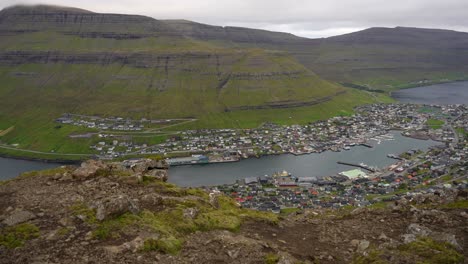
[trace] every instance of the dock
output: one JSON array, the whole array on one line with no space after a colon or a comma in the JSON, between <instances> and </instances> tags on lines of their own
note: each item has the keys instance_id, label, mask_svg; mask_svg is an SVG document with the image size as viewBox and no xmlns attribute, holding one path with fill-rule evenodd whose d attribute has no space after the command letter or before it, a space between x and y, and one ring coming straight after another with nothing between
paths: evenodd
<instances>
[{"instance_id":1,"label":"dock","mask_svg":"<svg viewBox=\"0 0 468 264\"><path fill-rule=\"evenodd\" d=\"M397 160L403 160L403 159L394 154L387 154L387 157L390 158Z\"/></svg>"},{"instance_id":2,"label":"dock","mask_svg":"<svg viewBox=\"0 0 468 264\"><path fill-rule=\"evenodd\" d=\"M365 143L361 143L360 145L370 148L373 148L373 146L369 144Z\"/></svg>"},{"instance_id":3,"label":"dock","mask_svg":"<svg viewBox=\"0 0 468 264\"><path fill-rule=\"evenodd\" d=\"M376 170L367 166L362 165L358 164L349 163L347 162L337 161L338 164L350 166L356 167L364 169L373 173L377 171Z\"/></svg>"}]
</instances>

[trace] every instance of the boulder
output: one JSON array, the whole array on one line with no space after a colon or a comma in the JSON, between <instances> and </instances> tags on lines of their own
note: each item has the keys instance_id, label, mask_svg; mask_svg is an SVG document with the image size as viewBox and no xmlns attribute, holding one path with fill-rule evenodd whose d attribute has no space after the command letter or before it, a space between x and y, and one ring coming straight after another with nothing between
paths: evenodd
<instances>
[{"instance_id":1,"label":"boulder","mask_svg":"<svg viewBox=\"0 0 468 264\"><path fill-rule=\"evenodd\" d=\"M168 178L168 171L166 170L157 169L153 169L153 170L148 171L144 174L147 176L151 176L154 177L158 180L166 182Z\"/></svg>"},{"instance_id":2,"label":"boulder","mask_svg":"<svg viewBox=\"0 0 468 264\"><path fill-rule=\"evenodd\" d=\"M353 210L352 210L350 214L354 216L355 216L368 212L368 209L364 207L361 207L357 208Z\"/></svg>"},{"instance_id":3,"label":"boulder","mask_svg":"<svg viewBox=\"0 0 468 264\"><path fill-rule=\"evenodd\" d=\"M183 215L185 218L192 219L196 218L197 214L198 216L199 209L197 208L187 208L183 210Z\"/></svg>"},{"instance_id":4,"label":"boulder","mask_svg":"<svg viewBox=\"0 0 468 264\"><path fill-rule=\"evenodd\" d=\"M23 223L33 219L36 217L33 213L25 210L14 210L2 223L8 226L11 226Z\"/></svg>"},{"instance_id":5,"label":"boulder","mask_svg":"<svg viewBox=\"0 0 468 264\"><path fill-rule=\"evenodd\" d=\"M157 235L140 235L131 241L129 241L117 246L113 245L114 246L107 246L103 247L104 251L109 254L112 255L128 252L136 253L137 252L143 247L145 240L150 239L157 239L160 237Z\"/></svg>"},{"instance_id":6,"label":"boulder","mask_svg":"<svg viewBox=\"0 0 468 264\"><path fill-rule=\"evenodd\" d=\"M410 224L407 228L407 233L412 234L416 236L427 236L432 232L429 228L422 226L418 224L412 223L414 224Z\"/></svg>"},{"instance_id":7,"label":"boulder","mask_svg":"<svg viewBox=\"0 0 468 264\"><path fill-rule=\"evenodd\" d=\"M104 172L108 172L110 171L110 167L102 161L100 160L90 160L83 162L79 168L78 168L72 173L74 178L83 179L87 179L87 178L96 176Z\"/></svg>"},{"instance_id":8,"label":"boulder","mask_svg":"<svg viewBox=\"0 0 468 264\"><path fill-rule=\"evenodd\" d=\"M360 252L364 252L368 247L369 249L370 243L370 242L366 240L360 240L358 245L357 247L357 251Z\"/></svg>"},{"instance_id":9,"label":"boulder","mask_svg":"<svg viewBox=\"0 0 468 264\"><path fill-rule=\"evenodd\" d=\"M453 245L456 248L460 250L462 249L455 237L455 235L446 233L438 232L434 232L431 234L431 238L436 241L442 242L446 242Z\"/></svg>"},{"instance_id":10,"label":"boulder","mask_svg":"<svg viewBox=\"0 0 468 264\"><path fill-rule=\"evenodd\" d=\"M137 201L131 200L128 196L124 195L119 195L117 196L111 196L99 201L95 204L96 212L96 219L101 221L107 219L121 215L128 212L134 213L134 214L139 212L139 208L137 204Z\"/></svg>"},{"instance_id":11,"label":"boulder","mask_svg":"<svg viewBox=\"0 0 468 264\"><path fill-rule=\"evenodd\" d=\"M404 244L413 242L419 237L428 237L436 241L441 242L446 242L451 244L457 248L457 249L461 249L460 245L456 239L455 235L447 233L439 232L435 232L426 227L416 224L413 223L408 226L407 230L407 234L402 235Z\"/></svg>"},{"instance_id":12,"label":"boulder","mask_svg":"<svg viewBox=\"0 0 468 264\"><path fill-rule=\"evenodd\" d=\"M446 213L442 211L434 209L430 210L426 210L414 211L413 214L413 220L419 222L426 223L439 224L446 225L450 225L452 222Z\"/></svg>"},{"instance_id":13,"label":"boulder","mask_svg":"<svg viewBox=\"0 0 468 264\"><path fill-rule=\"evenodd\" d=\"M124 167L130 170L135 173L143 173L143 174L151 170L159 169L162 170L167 170L168 168L168 164L163 160L143 159L139 159L141 160L137 160L125 161L122 163Z\"/></svg>"}]
</instances>

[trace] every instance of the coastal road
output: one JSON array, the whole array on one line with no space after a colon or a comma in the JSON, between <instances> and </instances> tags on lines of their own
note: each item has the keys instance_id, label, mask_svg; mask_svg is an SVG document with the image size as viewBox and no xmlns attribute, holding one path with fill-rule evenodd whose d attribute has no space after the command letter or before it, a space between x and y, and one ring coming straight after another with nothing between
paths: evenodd
<instances>
[{"instance_id":1,"label":"coastal road","mask_svg":"<svg viewBox=\"0 0 468 264\"><path fill-rule=\"evenodd\" d=\"M13 147L6 146L4 145L0 145L0 148L5 149L17 151L31 153L38 154L42 154L60 156L91 156L95 154L86 154L68 153L56 153L46 152L36 151L32 150L20 149Z\"/></svg>"}]
</instances>

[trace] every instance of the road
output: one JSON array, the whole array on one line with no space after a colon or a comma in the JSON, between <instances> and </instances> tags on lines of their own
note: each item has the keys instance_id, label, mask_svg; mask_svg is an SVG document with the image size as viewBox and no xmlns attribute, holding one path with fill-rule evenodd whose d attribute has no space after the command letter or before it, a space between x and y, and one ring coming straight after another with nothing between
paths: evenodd
<instances>
[{"instance_id":1,"label":"road","mask_svg":"<svg viewBox=\"0 0 468 264\"><path fill-rule=\"evenodd\" d=\"M20 149L13 147L6 146L4 145L0 145L0 148L5 149L17 151L31 153L39 154L43 154L59 156L91 156L95 154L86 154L68 153L56 153L46 152L36 151L32 150Z\"/></svg>"}]
</instances>

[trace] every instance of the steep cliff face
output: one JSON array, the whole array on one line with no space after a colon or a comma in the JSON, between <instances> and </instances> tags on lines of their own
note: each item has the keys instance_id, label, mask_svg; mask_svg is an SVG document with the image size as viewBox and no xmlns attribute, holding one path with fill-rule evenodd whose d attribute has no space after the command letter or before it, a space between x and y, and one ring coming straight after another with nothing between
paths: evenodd
<instances>
[{"instance_id":1,"label":"steep cliff face","mask_svg":"<svg viewBox=\"0 0 468 264\"><path fill-rule=\"evenodd\" d=\"M0 89L0 95L15 98L3 108L4 114L11 114L10 110L18 113L14 105L25 105L24 113L33 104L28 96L16 97L20 85L22 92L33 95L37 104L48 104L58 115L68 111L102 115L111 113L116 115L129 114L138 116L169 117L203 116L245 109L271 109L279 105L283 107L297 107L312 102L330 101L338 92L343 92L344 88L321 79L285 52L260 49L253 47L237 47L231 43L245 42L274 43L301 39L289 34L280 34L257 30L215 27L183 22L159 21L148 17L129 15L101 14L68 8L44 6L19 6L0 11L0 69L4 83L9 83ZM222 44L210 40L224 39Z\"/></svg>"},{"instance_id":2,"label":"steep cliff face","mask_svg":"<svg viewBox=\"0 0 468 264\"><path fill-rule=\"evenodd\" d=\"M102 34L107 32L118 33L118 32L139 34L160 34L164 32L168 32L168 27L163 23L148 17L134 15L106 14L95 13L85 10L73 8L40 5L36 6L14 6L0 11L0 30L5 31L20 30L27 29L33 31L40 31L44 30L51 31L57 30L66 33L88 33Z\"/></svg>"}]
</instances>

